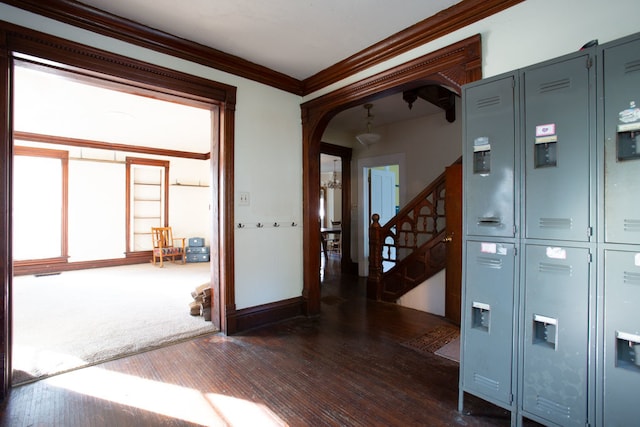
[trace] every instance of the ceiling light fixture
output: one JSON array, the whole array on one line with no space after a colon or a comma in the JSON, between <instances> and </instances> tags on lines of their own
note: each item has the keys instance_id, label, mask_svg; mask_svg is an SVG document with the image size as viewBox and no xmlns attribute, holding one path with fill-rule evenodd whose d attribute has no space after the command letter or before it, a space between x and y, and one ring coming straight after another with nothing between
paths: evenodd
<instances>
[{"instance_id":1,"label":"ceiling light fixture","mask_svg":"<svg viewBox=\"0 0 640 427\"><path fill-rule=\"evenodd\" d=\"M334 164L332 180L328 181L329 182L324 183L324 186L330 189L341 189L342 187L341 181L337 179L336 164L337 160L333 160Z\"/></svg>"},{"instance_id":2,"label":"ceiling light fixture","mask_svg":"<svg viewBox=\"0 0 640 427\"><path fill-rule=\"evenodd\" d=\"M377 143L381 138L380 134L375 133L371 132L371 128L373 116L371 113L372 104L365 104L364 107L367 111L366 120L367 118L366 132L356 135L356 139L363 145L367 147L371 146L373 144Z\"/></svg>"}]
</instances>

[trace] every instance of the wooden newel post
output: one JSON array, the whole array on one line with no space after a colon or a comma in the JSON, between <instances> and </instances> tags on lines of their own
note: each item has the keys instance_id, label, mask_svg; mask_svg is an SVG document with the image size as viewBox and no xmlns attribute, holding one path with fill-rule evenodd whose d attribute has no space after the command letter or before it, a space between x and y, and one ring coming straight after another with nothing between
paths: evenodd
<instances>
[{"instance_id":1,"label":"wooden newel post","mask_svg":"<svg viewBox=\"0 0 640 427\"><path fill-rule=\"evenodd\" d=\"M367 285L367 297L371 299L381 300L382 296L382 245L380 232L381 228L379 221L380 217L378 214L372 214L372 223L369 228L369 271Z\"/></svg>"}]
</instances>

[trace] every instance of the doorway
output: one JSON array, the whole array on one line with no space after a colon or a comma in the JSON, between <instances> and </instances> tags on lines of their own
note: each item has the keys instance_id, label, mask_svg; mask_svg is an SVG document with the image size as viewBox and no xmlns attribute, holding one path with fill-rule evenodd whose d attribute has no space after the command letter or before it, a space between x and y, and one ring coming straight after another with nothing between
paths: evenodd
<instances>
[{"instance_id":1,"label":"doorway","mask_svg":"<svg viewBox=\"0 0 640 427\"><path fill-rule=\"evenodd\" d=\"M478 80L482 77L481 68L482 61L480 35L469 38L380 73L351 84L312 100L302 105L303 133L304 238L304 285L302 293L306 304L306 314L311 315L320 313L320 282L317 274L319 258L320 232L316 228L319 205L319 170L317 164L322 135L331 119L340 112L386 96L427 85L443 85L459 95L463 84ZM364 261L364 250L358 248L359 260ZM364 268L359 262L358 269L361 273ZM359 228L358 233L365 232Z\"/></svg>"},{"instance_id":2,"label":"doorway","mask_svg":"<svg viewBox=\"0 0 640 427\"><path fill-rule=\"evenodd\" d=\"M400 207L399 196L399 165L395 164L393 165L386 165L368 169L368 202L365 207L369 213L365 216L370 219L374 214L378 215L379 224L383 225L390 221L397 213ZM389 247L390 253L385 254L385 258L396 260L395 247ZM394 267L395 263L387 261L383 261L383 273ZM362 247L368 247L368 233L367 233ZM393 244L392 240L385 243ZM371 221L367 222L370 226Z\"/></svg>"},{"instance_id":3,"label":"doorway","mask_svg":"<svg viewBox=\"0 0 640 427\"><path fill-rule=\"evenodd\" d=\"M13 89L13 65L15 61L43 58L47 65L57 70L73 72L82 77L91 78L100 77L111 83L124 84L137 93L154 93L166 100L174 102L180 99L217 108L217 114L212 115L212 148L206 155L211 162L210 177L212 199L211 210L212 261L210 265L212 321L218 329L228 333L235 332L229 327L227 307L234 307L233 258L234 244L232 212L223 216L218 212L233 202L233 138L236 92L235 87L147 63L131 58L124 59L118 55L27 29L14 27L10 32L3 28L5 52L2 56L0 72L0 97L6 102L0 103L0 116L5 119L5 131L0 136L0 172L2 176L0 190L0 228L5 238L0 249L0 259L5 260L0 266L0 274L3 278L4 288L1 304L5 307L1 337L2 347L0 351L0 387L5 395L10 385L11 363L11 328L13 261L12 253L13 241L12 223L13 151L13 107L11 102Z\"/></svg>"},{"instance_id":4,"label":"doorway","mask_svg":"<svg viewBox=\"0 0 640 427\"><path fill-rule=\"evenodd\" d=\"M336 159L336 164L340 163L340 185L339 194L334 194L338 199L334 197L332 218L327 218L324 223L320 217L320 194L323 180L321 171L318 180L319 184L316 194L318 194L316 217L315 222L326 228L330 226L339 227L331 225L331 220L339 219L340 239L340 246L339 269L341 274L353 274L356 270L351 251L352 246L351 235L352 226L351 199L351 166L352 152L351 148L323 142L320 146L319 162L322 158L328 159L330 164ZM323 248L323 231L318 229L318 266L318 271L322 272L322 263L329 259L324 257ZM333 164L331 164L327 174L325 174L325 188L327 179L333 179ZM320 280L318 276L315 280Z\"/></svg>"},{"instance_id":5,"label":"doorway","mask_svg":"<svg viewBox=\"0 0 640 427\"><path fill-rule=\"evenodd\" d=\"M190 292L209 279L211 264L183 266L184 282L190 281L192 287L172 296L182 302L184 317L178 307L162 297L172 288L162 286L163 278L179 272L166 270L162 275L148 263L151 246L150 226L172 226L176 235L205 237L209 247L212 239L210 209L211 204L210 179L213 118L218 108L194 103L162 100L160 94L143 91L136 92L115 83L46 67L38 58L13 61L13 125L14 263L12 324L13 328L12 380L14 384L36 379L183 338L217 329L210 323L192 321L189 317ZM179 138L184 139L183 154L190 148L191 157L172 151L170 144ZM150 279L150 292L142 299L139 292ZM130 167L139 165L144 171L130 174ZM50 320L41 324L33 321L41 318ZM134 313L149 313L145 316L129 316ZM109 308L114 301L121 309ZM180 327L165 327L173 322ZM139 267L121 265L137 263ZM164 330L151 328L152 323Z\"/></svg>"}]
</instances>

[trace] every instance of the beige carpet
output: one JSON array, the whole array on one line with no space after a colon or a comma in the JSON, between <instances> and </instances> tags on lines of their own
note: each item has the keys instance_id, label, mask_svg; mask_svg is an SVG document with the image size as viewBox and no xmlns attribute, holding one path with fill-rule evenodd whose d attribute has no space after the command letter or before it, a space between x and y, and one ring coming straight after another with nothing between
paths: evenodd
<instances>
[{"instance_id":1,"label":"beige carpet","mask_svg":"<svg viewBox=\"0 0 640 427\"><path fill-rule=\"evenodd\" d=\"M13 281L13 384L19 383L112 359L121 355L134 353L202 334L215 332L213 325L202 318L189 315L189 304L192 300L191 292L197 286L210 281L209 263L177 264L167 263L163 269L149 264L66 272L56 275L38 277L32 276L16 276Z\"/></svg>"}]
</instances>

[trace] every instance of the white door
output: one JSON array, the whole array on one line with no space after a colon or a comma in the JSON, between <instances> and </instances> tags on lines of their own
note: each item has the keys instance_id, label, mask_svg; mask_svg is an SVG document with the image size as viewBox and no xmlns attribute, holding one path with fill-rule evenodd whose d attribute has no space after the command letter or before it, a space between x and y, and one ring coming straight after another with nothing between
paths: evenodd
<instances>
[{"instance_id":1,"label":"white door","mask_svg":"<svg viewBox=\"0 0 640 427\"><path fill-rule=\"evenodd\" d=\"M379 223L382 225L386 224L396 213L396 177L395 173L387 170L377 169L370 169L370 206L369 219L372 215L377 213L380 217ZM383 252L384 258L388 257L395 259L395 250L393 247L391 253ZM383 262L383 272L389 269L395 264L388 262Z\"/></svg>"}]
</instances>

